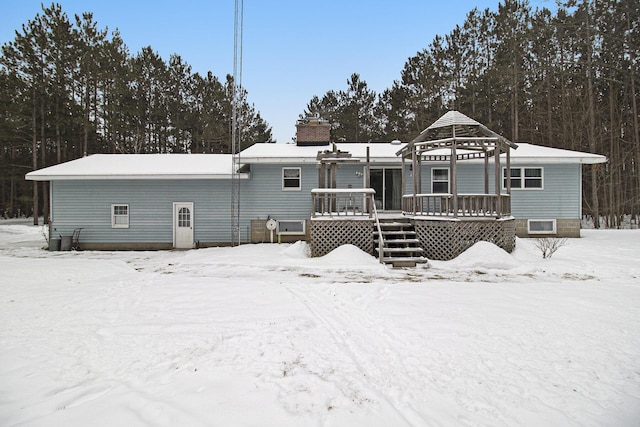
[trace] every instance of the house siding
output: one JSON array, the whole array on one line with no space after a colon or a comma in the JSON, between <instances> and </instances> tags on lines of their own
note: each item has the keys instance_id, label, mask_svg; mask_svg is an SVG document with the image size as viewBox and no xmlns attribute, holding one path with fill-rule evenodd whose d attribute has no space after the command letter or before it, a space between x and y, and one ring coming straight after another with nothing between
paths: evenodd
<instances>
[{"instance_id":1,"label":"house siding","mask_svg":"<svg viewBox=\"0 0 640 427\"><path fill-rule=\"evenodd\" d=\"M520 164L514 163L512 167L543 168L543 189L511 189L511 212L514 217L520 219L579 219L581 215L581 196L580 192L581 170L581 164ZM483 164L459 162L457 166L457 181L459 193L484 193L484 168ZM423 166L422 185L422 193L431 193L431 169L448 168L448 163L432 164ZM495 193L494 165L490 163L489 168L489 193ZM407 191L412 192L411 187Z\"/></svg>"},{"instance_id":2,"label":"house siding","mask_svg":"<svg viewBox=\"0 0 640 427\"><path fill-rule=\"evenodd\" d=\"M546 165L518 164L513 167L543 167L543 190L532 190L516 189L512 190L512 198L511 207L513 217L521 219L579 219L581 215L581 190L580 186L581 176L581 164L562 164Z\"/></svg>"},{"instance_id":3,"label":"house siding","mask_svg":"<svg viewBox=\"0 0 640 427\"><path fill-rule=\"evenodd\" d=\"M202 242L226 242L230 240L229 214L230 182L225 180L211 181L199 180L92 180L90 181L52 181L52 194L55 202L52 207L52 221L51 230L52 236L72 234L75 228L83 228L80 240L98 244L143 243L173 245L173 202L194 202L194 240ZM112 204L129 204L129 228L111 228L111 208Z\"/></svg>"},{"instance_id":4,"label":"house siding","mask_svg":"<svg viewBox=\"0 0 640 427\"><path fill-rule=\"evenodd\" d=\"M61 180L51 182L52 206L51 236L72 235L74 228L83 228L80 240L104 247L123 247L125 243L162 247L171 247L173 243L173 202L194 202L194 239L202 245L215 244L228 244L231 240L231 180L140 180ZM308 220L311 214L311 189L319 187L317 164L251 164L249 178L240 181L240 240L245 243L253 240L252 224L258 224L270 217L279 220ZM512 167L544 167L544 190L512 190L512 216L520 220L533 219L579 220L581 211L580 177L582 168L579 164L535 165L514 163ZM463 193L484 193L483 164L461 162L458 166L458 192ZM339 188L363 188L365 180L359 173L364 173L365 163L345 164L339 166L337 181ZM301 167L301 191L282 191L282 167ZM129 228L111 228L111 208L112 204L129 204ZM448 167L448 163L423 164L422 193L431 192L431 169ZM408 164L405 169L406 193L412 193L412 178ZM400 168L401 162L389 164L371 164L371 168L387 167ZM489 172L490 192L494 192L494 176L492 163Z\"/></svg>"},{"instance_id":5,"label":"house siding","mask_svg":"<svg viewBox=\"0 0 640 427\"><path fill-rule=\"evenodd\" d=\"M240 197L241 205L240 211L241 215L241 223L248 225L250 220L272 218L278 220L301 220L309 218L311 209L311 189L316 188L318 180L315 165L285 164L253 164L251 167L250 180L242 180ZM301 190L282 190L282 168L301 167Z\"/></svg>"}]
</instances>

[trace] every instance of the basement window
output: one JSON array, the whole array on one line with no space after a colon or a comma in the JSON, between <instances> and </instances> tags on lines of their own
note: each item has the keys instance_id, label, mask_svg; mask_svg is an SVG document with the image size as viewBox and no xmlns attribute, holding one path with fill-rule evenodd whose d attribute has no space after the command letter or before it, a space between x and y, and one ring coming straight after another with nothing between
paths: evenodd
<instances>
[{"instance_id":1,"label":"basement window","mask_svg":"<svg viewBox=\"0 0 640 427\"><path fill-rule=\"evenodd\" d=\"M528 234L556 234L556 220L528 220Z\"/></svg>"},{"instance_id":2,"label":"basement window","mask_svg":"<svg viewBox=\"0 0 640 427\"><path fill-rule=\"evenodd\" d=\"M115 204L111 206L111 210L112 228L129 228L129 205L124 204Z\"/></svg>"},{"instance_id":3,"label":"basement window","mask_svg":"<svg viewBox=\"0 0 640 427\"><path fill-rule=\"evenodd\" d=\"M281 235L305 235L305 228L306 220L285 220L283 221L277 221L277 233Z\"/></svg>"}]
</instances>

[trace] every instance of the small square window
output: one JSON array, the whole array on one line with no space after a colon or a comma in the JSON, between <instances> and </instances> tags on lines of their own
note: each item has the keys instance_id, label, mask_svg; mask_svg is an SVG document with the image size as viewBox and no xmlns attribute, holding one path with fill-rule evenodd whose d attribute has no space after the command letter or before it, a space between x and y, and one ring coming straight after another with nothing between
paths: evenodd
<instances>
[{"instance_id":1,"label":"small square window","mask_svg":"<svg viewBox=\"0 0 640 427\"><path fill-rule=\"evenodd\" d=\"M282 190L287 191L297 191L301 190L301 168L282 168Z\"/></svg>"},{"instance_id":2,"label":"small square window","mask_svg":"<svg viewBox=\"0 0 640 427\"><path fill-rule=\"evenodd\" d=\"M129 228L129 205L111 205L112 228Z\"/></svg>"}]
</instances>

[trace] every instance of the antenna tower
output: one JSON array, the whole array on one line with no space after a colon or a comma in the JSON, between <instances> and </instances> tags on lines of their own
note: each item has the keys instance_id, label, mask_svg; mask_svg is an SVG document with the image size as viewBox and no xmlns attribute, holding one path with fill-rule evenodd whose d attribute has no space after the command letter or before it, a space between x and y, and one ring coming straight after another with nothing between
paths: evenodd
<instances>
[{"instance_id":1,"label":"antenna tower","mask_svg":"<svg viewBox=\"0 0 640 427\"><path fill-rule=\"evenodd\" d=\"M242 53L243 19L243 0L235 0L234 27L234 54L233 77L232 118L232 133L231 137L232 159L232 183L231 206L231 246L240 245L240 178L239 173L241 145L241 128L240 124L241 116L240 112L242 97Z\"/></svg>"}]
</instances>

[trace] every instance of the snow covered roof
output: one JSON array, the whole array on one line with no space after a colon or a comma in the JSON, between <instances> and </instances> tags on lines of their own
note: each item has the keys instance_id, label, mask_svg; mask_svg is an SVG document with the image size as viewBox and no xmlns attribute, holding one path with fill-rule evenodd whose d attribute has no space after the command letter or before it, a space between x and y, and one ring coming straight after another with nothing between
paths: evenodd
<instances>
[{"instance_id":1,"label":"snow covered roof","mask_svg":"<svg viewBox=\"0 0 640 427\"><path fill-rule=\"evenodd\" d=\"M438 140L448 138L463 137L480 138L478 139L489 138L496 138L501 144L515 148L516 145L477 121L457 111L448 111L433 123L421 132L417 137L412 140L407 149L411 149L414 143Z\"/></svg>"},{"instance_id":2,"label":"snow covered roof","mask_svg":"<svg viewBox=\"0 0 640 427\"><path fill-rule=\"evenodd\" d=\"M512 163L543 164L595 164L607 162L606 156L576 151L540 146L532 144L519 142L517 150L511 150L511 159Z\"/></svg>"},{"instance_id":3,"label":"snow covered roof","mask_svg":"<svg viewBox=\"0 0 640 427\"><path fill-rule=\"evenodd\" d=\"M294 144L257 143L241 152L241 163L316 163L316 158L319 152L329 151L333 150L333 144L322 146L298 146ZM370 153L370 162L375 163L379 163L400 162L401 159L396 156L396 152L407 144L405 143L335 143L336 149L351 154L351 159L356 159L362 162L366 161L366 151L368 146Z\"/></svg>"},{"instance_id":4,"label":"snow covered roof","mask_svg":"<svg viewBox=\"0 0 640 427\"><path fill-rule=\"evenodd\" d=\"M449 111L442 116L428 127L426 129L433 129L450 126L457 125L477 126L481 126L480 123L457 111Z\"/></svg>"},{"instance_id":5,"label":"snow covered roof","mask_svg":"<svg viewBox=\"0 0 640 427\"><path fill-rule=\"evenodd\" d=\"M318 151L331 150L333 146L297 146L293 144L283 144L259 143L245 149L241 154L241 163L315 163ZM518 149L511 149L511 161L517 163L544 163L548 164L567 163L594 164L606 162L606 157L601 155L541 146L525 143L518 143ZM366 161L366 148L370 146L370 162L375 163L401 163L401 158L395 153L406 145L406 143L397 144L390 143L336 143L336 148L341 151L352 153L352 159L358 159L362 162ZM445 155L449 153L449 149L440 149L428 152L430 156ZM465 150L458 150L459 154L465 153Z\"/></svg>"},{"instance_id":6,"label":"snow covered roof","mask_svg":"<svg viewBox=\"0 0 640 427\"><path fill-rule=\"evenodd\" d=\"M232 156L228 154L95 154L89 156L28 173L25 179L39 181L93 179L230 179L232 175ZM240 163L247 164L260 163L283 164L314 164L319 151L332 150L334 146L299 146L288 144L258 143L241 152ZM518 149L510 151L512 164L593 164L606 162L606 157L600 155L540 146L519 142ZM395 154L406 143L337 143L335 149L352 154L350 160L366 161L366 151L369 146L371 163L400 163L402 159ZM437 155L439 150L432 150L429 155ZM249 174L243 173L240 178L248 178ZM443 148L443 155L449 152ZM468 160L472 162L481 160Z\"/></svg>"},{"instance_id":7,"label":"snow covered roof","mask_svg":"<svg viewBox=\"0 0 640 427\"><path fill-rule=\"evenodd\" d=\"M155 179L226 179L232 176L232 159L230 154L95 154L35 171L26 174L26 180L46 181L51 180L104 179L130 179L134 178Z\"/></svg>"}]
</instances>

